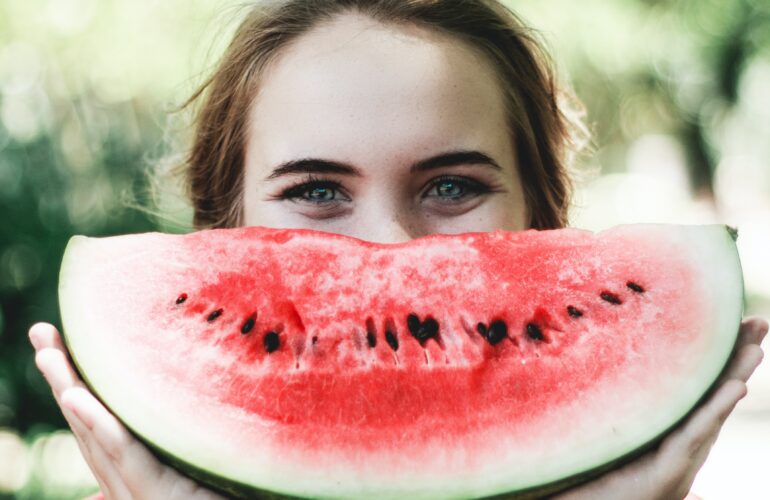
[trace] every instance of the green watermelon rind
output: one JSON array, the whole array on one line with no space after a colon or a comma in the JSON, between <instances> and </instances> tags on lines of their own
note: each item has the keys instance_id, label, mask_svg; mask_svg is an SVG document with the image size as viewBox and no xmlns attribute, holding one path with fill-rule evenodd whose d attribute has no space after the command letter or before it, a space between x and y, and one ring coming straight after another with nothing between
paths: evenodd
<instances>
[{"instance_id":1,"label":"green watermelon rind","mask_svg":"<svg viewBox=\"0 0 770 500\"><path fill-rule=\"evenodd\" d=\"M723 360L722 367L708 388L700 397L695 407L680 417L671 425L654 438L612 461L599 466L580 471L559 481L546 483L522 490L489 496L484 498L510 498L521 499L538 498L556 493L565 489L582 483L614 469L655 448L659 442L683 421L713 393L735 349L735 343L743 312L743 286L742 273L739 272L741 293L740 310L735 328L736 336L733 340L733 348L730 355ZM160 460L215 491L236 498L273 498L277 499L304 498L290 495L285 492L263 490L247 484L230 479L224 479L215 473L196 466L154 444L129 424L123 421L128 430L151 449ZM64 343L70 353L72 352L71 344L66 332L77 322L67 314L66 295L61 293L67 287L69 266L62 265L60 275L60 296L63 326L62 335ZM722 226L726 245L732 247L735 258L734 267L740 272L740 262L735 248L736 230L728 226ZM72 361L81 377L97 398L108 408L105 399L85 374L76 357L72 356ZM74 254L78 246L88 239L76 236L71 239L65 251L63 262L67 262L68 256Z\"/></svg>"}]
</instances>

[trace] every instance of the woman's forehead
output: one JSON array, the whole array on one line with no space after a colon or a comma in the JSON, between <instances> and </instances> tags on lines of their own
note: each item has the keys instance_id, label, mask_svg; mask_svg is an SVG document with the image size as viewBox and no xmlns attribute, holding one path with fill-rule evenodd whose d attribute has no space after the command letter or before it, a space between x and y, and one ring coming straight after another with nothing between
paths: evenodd
<instances>
[{"instance_id":1,"label":"woman's forehead","mask_svg":"<svg viewBox=\"0 0 770 500\"><path fill-rule=\"evenodd\" d=\"M422 148L426 154L445 149L499 149L510 145L503 93L494 69L484 55L465 42L450 35L412 25L382 24L360 14L344 14L308 32L280 51L261 78L259 92L252 106L247 150L258 153L267 164L290 160L289 156L349 155L351 161L373 154L390 156L402 153L409 155Z\"/></svg>"}]
</instances>

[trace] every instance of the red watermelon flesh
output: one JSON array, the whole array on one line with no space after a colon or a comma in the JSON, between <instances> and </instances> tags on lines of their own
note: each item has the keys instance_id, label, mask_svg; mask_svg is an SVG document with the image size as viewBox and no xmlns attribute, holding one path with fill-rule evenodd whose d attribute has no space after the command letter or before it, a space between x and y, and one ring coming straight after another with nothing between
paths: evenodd
<instances>
[{"instance_id":1,"label":"red watermelon flesh","mask_svg":"<svg viewBox=\"0 0 770 500\"><path fill-rule=\"evenodd\" d=\"M100 239L74 237L62 264L60 298L65 337L75 363L95 393L140 437L183 470L226 491L271 491L294 496L361 498L462 498L533 490L598 470L649 444L687 414L717 378L733 347L742 313L742 276L733 239L725 226L623 225L597 234L577 229L435 235L400 244L376 244L318 231L251 228L206 231L185 235L144 234Z\"/></svg>"}]
</instances>

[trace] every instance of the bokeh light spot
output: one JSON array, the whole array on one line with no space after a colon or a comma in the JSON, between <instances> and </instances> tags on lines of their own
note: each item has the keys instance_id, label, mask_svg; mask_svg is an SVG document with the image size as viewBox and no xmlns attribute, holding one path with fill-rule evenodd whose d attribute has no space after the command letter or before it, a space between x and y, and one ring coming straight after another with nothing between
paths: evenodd
<instances>
[{"instance_id":1,"label":"bokeh light spot","mask_svg":"<svg viewBox=\"0 0 770 500\"><path fill-rule=\"evenodd\" d=\"M31 452L35 466L35 472L42 486L51 493L56 493L73 492L95 484L93 476L81 454L74 436L68 431L58 431L47 435L39 436L31 445Z\"/></svg>"},{"instance_id":2,"label":"bokeh light spot","mask_svg":"<svg viewBox=\"0 0 770 500\"><path fill-rule=\"evenodd\" d=\"M42 126L40 117L38 111L30 100L21 98L4 99L0 108L0 118L8 131L10 136L20 142L27 142L36 139L41 131Z\"/></svg>"},{"instance_id":3,"label":"bokeh light spot","mask_svg":"<svg viewBox=\"0 0 770 500\"><path fill-rule=\"evenodd\" d=\"M27 481L30 473L30 459L27 446L17 434L9 430L0 429L0 493L13 493L21 489Z\"/></svg>"},{"instance_id":4,"label":"bokeh light spot","mask_svg":"<svg viewBox=\"0 0 770 500\"><path fill-rule=\"evenodd\" d=\"M86 134L79 118L74 117L63 124L60 134L60 147L69 168L76 174L80 175L87 174L93 171L97 166L94 160L94 150L98 148L98 143L95 141L90 141Z\"/></svg>"},{"instance_id":5,"label":"bokeh light spot","mask_svg":"<svg viewBox=\"0 0 770 500\"><path fill-rule=\"evenodd\" d=\"M51 27L60 33L67 35L73 35L81 32L91 24L96 8L96 4L95 0L49 0L46 12L48 21Z\"/></svg>"},{"instance_id":6,"label":"bokeh light spot","mask_svg":"<svg viewBox=\"0 0 770 500\"><path fill-rule=\"evenodd\" d=\"M0 198L7 200L15 199L20 189L22 181L22 167L17 163L12 161L6 157L0 156Z\"/></svg>"},{"instance_id":7,"label":"bokeh light spot","mask_svg":"<svg viewBox=\"0 0 770 500\"><path fill-rule=\"evenodd\" d=\"M39 84L43 71L43 66L37 51L33 46L23 42L12 42L0 49L0 89L6 98L18 95L26 92Z\"/></svg>"},{"instance_id":8,"label":"bokeh light spot","mask_svg":"<svg viewBox=\"0 0 770 500\"><path fill-rule=\"evenodd\" d=\"M42 264L39 255L35 249L25 244L16 244L8 246L4 249L0 258L0 287L21 290L34 284L40 275Z\"/></svg>"}]
</instances>

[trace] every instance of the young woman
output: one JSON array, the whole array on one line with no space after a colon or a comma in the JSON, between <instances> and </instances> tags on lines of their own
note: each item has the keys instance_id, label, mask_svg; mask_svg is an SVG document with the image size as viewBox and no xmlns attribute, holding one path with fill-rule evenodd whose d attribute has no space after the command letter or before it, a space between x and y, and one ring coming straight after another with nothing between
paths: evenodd
<instances>
[{"instance_id":1,"label":"young woman","mask_svg":"<svg viewBox=\"0 0 770 500\"><path fill-rule=\"evenodd\" d=\"M435 233L563 227L566 223L570 189L566 163L576 132L538 44L512 13L492 0L289 0L256 5L241 25L214 74L187 104L201 102L193 142L185 165L197 228L249 225L319 229L379 242L397 242ZM29 330L37 361L107 498L212 498L217 496L157 461L87 390L73 370L55 327L40 323ZM746 392L746 382L763 357L759 345L768 328L764 320L747 319L742 323L738 348L716 392L656 448L634 461L591 482L563 493L560 498L668 499L685 497L725 419Z\"/></svg>"}]
</instances>

